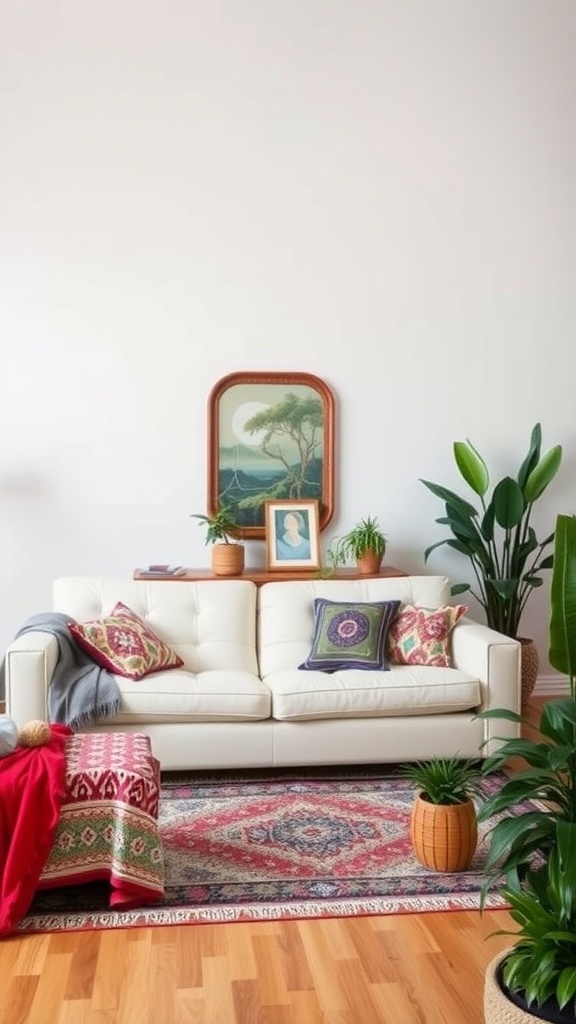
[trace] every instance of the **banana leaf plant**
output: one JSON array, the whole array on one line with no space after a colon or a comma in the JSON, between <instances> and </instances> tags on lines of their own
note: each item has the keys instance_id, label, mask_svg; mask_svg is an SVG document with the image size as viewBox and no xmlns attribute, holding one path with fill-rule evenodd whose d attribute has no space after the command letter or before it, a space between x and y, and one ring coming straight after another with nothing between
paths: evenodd
<instances>
[{"instance_id":1,"label":"banana leaf plant","mask_svg":"<svg viewBox=\"0 0 576 1024\"><path fill-rule=\"evenodd\" d=\"M453 451L457 467L464 480L479 499L479 507L444 486L422 479L422 483L445 504L445 515L435 521L451 530L452 536L435 543L425 551L425 562L436 548L446 545L469 558L477 584L457 583L452 588L453 597L469 590L484 610L487 623L490 627L512 638L517 638L520 620L531 592L543 584L541 572L552 567L554 558L550 551L554 538L553 531L540 542L531 523L533 506L556 476L562 460L562 447L558 444L541 456L542 432L538 422L532 430L529 448L515 478L507 476L500 480L489 496L490 478L486 463L469 440L454 442Z\"/></svg>"},{"instance_id":2,"label":"banana leaf plant","mask_svg":"<svg viewBox=\"0 0 576 1024\"><path fill-rule=\"evenodd\" d=\"M556 520L554 550L554 565L551 586L551 614L549 634L549 661L554 668L568 676L571 696L576 700L576 516L558 515Z\"/></svg>"},{"instance_id":3,"label":"banana leaf plant","mask_svg":"<svg viewBox=\"0 0 576 1024\"><path fill-rule=\"evenodd\" d=\"M553 555L554 560L550 596L549 659L553 666L569 678L569 696L548 701L543 705L538 726L534 726L522 716L507 709L491 709L478 714L478 718L506 719L524 725L525 736L503 740L497 750L482 763L482 772L485 776L505 767L511 758L523 758L524 768L513 775L480 806L478 821L495 821L488 835L489 845L486 868L486 881L482 895L482 903L487 891L504 875L508 887L519 889L535 858L548 859L555 845L559 824L569 823L576 829L576 516L558 515L556 521Z\"/></svg>"}]
</instances>

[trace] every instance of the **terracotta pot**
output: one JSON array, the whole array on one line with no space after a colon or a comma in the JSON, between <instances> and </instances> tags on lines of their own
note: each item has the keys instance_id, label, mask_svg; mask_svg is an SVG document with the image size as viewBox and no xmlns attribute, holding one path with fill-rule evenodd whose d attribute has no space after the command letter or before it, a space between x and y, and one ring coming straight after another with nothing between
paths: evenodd
<instances>
[{"instance_id":1,"label":"terracotta pot","mask_svg":"<svg viewBox=\"0 0 576 1024\"><path fill-rule=\"evenodd\" d=\"M357 559L357 568L360 575L374 575L380 572L383 556L372 551L366 551L361 557Z\"/></svg>"},{"instance_id":2,"label":"terracotta pot","mask_svg":"<svg viewBox=\"0 0 576 1024\"><path fill-rule=\"evenodd\" d=\"M452 872L465 870L470 864L476 849L478 836L476 810L473 801L451 805L434 805L421 796L417 796L413 805L411 819L411 836L415 855L422 865L435 871Z\"/></svg>"},{"instance_id":3,"label":"terracotta pot","mask_svg":"<svg viewBox=\"0 0 576 1024\"><path fill-rule=\"evenodd\" d=\"M538 651L535 643L531 638L517 637L518 641L521 645L521 701L524 706L527 703L535 687L537 679L539 667L539 660Z\"/></svg>"},{"instance_id":4,"label":"terracotta pot","mask_svg":"<svg viewBox=\"0 0 576 1024\"><path fill-rule=\"evenodd\" d=\"M233 576L240 575L244 569L245 558L244 557L245 553L243 544L229 544L223 543L213 545L211 563L214 574L220 576Z\"/></svg>"}]
</instances>

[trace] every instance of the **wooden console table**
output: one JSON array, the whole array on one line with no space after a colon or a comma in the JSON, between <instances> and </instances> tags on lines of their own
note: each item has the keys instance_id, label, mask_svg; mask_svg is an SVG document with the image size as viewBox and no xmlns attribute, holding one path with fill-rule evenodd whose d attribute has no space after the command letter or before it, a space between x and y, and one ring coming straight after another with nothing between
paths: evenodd
<instances>
[{"instance_id":1,"label":"wooden console table","mask_svg":"<svg viewBox=\"0 0 576 1024\"><path fill-rule=\"evenodd\" d=\"M155 580L180 582L185 581L245 579L253 582L258 586L270 582L275 582L318 580L325 577L320 577L316 570L292 570L270 571L263 569L245 569L239 576L222 576L214 574L210 568L188 568L185 574L174 576L156 574L152 577L141 570L136 569L132 575L135 580ZM341 579L356 580L392 577L405 577L407 573L391 566L383 566L379 573L367 575L361 574L354 568L340 568L332 575L324 578L331 579Z\"/></svg>"}]
</instances>

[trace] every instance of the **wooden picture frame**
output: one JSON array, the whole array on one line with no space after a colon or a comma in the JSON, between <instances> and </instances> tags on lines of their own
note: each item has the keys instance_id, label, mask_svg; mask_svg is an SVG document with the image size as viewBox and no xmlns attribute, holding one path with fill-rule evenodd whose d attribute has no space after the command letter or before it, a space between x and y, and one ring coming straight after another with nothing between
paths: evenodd
<instances>
[{"instance_id":1,"label":"wooden picture frame","mask_svg":"<svg viewBox=\"0 0 576 1024\"><path fill-rule=\"evenodd\" d=\"M208 407L208 511L214 515L222 505L226 506L239 527L238 535L245 538L265 538L265 503L270 500L318 501L318 530L324 529L332 518L334 509L334 398L329 386L313 374L296 372L247 372L231 373L218 381L210 393Z\"/></svg>"},{"instance_id":2,"label":"wooden picture frame","mask_svg":"<svg viewBox=\"0 0 576 1024\"><path fill-rule=\"evenodd\" d=\"M267 570L320 569L319 521L319 502L315 499L307 501L293 500L269 500L265 504L266 556Z\"/></svg>"}]
</instances>

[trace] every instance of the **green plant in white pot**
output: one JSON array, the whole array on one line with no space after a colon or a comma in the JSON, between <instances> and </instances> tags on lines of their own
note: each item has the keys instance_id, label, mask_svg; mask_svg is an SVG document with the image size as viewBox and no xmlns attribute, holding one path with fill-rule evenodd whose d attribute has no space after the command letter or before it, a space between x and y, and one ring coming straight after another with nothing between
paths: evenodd
<instances>
[{"instance_id":1,"label":"green plant in white pot","mask_svg":"<svg viewBox=\"0 0 576 1024\"><path fill-rule=\"evenodd\" d=\"M452 588L453 597L469 590L483 608L488 626L512 638L523 640L519 635L519 625L531 592L543 584L542 571L552 567L553 561L551 550L554 532L539 540L531 521L534 506L557 474L562 458L562 446L556 445L543 455L541 426L538 422L532 430L529 448L515 477L506 475L496 484L490 494L490 475L485 462L469 440L455 442L453 446L454 457L461 476L479 500L476 505L447 488L427 480L420 481L445 504L445 515L435 521L448 527L452 535L430 546L425 552L425 562L436 548L445 545L468 558L475 578L475 584L457 583ZM538 665L535 647L531 641L530 651L533 662L533 678L524 688L523 699L534 684Z\"/></svg>"}]
</instances>

